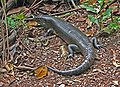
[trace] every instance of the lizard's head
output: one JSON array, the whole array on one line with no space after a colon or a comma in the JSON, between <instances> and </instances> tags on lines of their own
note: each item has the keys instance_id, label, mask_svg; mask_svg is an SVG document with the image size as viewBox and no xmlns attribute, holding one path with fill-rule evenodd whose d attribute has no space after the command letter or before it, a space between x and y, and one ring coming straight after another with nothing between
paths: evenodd
<instances>
[{"instance_id":1,"label":"lizard's head","mask_svg":"<svg viewBox=\"0 0 120 87\"><path fill-rule=\"evenodd\" d=\"M53 22L51 18L51 16L47 15L43 15L41 16L35 16L33 19L38 22L41 26L51 26L52 22Z\"/></svg>"},{"instance_id":2,"label":"lizard's head","mask_svg":"<svg viewBox=\"0 0 120 87\"><path fill-rule=\"evenodd\" d=\"M30 21L34 20L35 21L39 24L41 25L39 26L47 27L51 27L52 25L53 23L54 25L54 21L52 16L47 15L43 15L41 16L35 16L32 18L27 18L24 20Z\"/></svg>"}]
</instances>

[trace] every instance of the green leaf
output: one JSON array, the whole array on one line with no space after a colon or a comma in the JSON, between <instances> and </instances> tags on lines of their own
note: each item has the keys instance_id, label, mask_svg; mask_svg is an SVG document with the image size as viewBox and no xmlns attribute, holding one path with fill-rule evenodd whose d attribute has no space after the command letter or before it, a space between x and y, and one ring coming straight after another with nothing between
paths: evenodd
<instances>
[{"instance_id":1,"label":"green leaf","mask_svg":"<svg viewBox=\"0 0 120 87\"><path fill-rule=\"evenodd\" d=\"M100 5L101 7L103 5L104 1L105 0L98 0L98 2Z\"/></svg>"},{"instance_id":2,"label":"green leaf","mask_svg":"<svg viewBox=\"0 0 120 87\"><path fill-rule=\"evenodd\" d=\"M25 17L23 13L21 13L17 15L16 18L17 19L21 20L25 18Z\"/></svg>"},{"instance_id":3,"label":"green leaf","mask_svg":"<svg viewBox=\"0 0 120 87\"><path fill-rule=\"evenodd\" d=\"M110 28L109 29L108 27L104 29L104 33L105 32L109 34L111 34L111 32L112 32Z\"/></svg>"},{"instance_id":4,"label":"green leaf","mask_svg":"<svg viewBox=\"0 0 120 87\"><path fill-rule=\"evenodd\" d=\"M109 8L108 10L107 8L105 12L103 12L103 15L111 16L112 8Z\"/></svg>"},{"instance_id":5,"label":"green leaf","mask_svg":"<svg viewBox=\"0 0 120 87\"><path fill-rule=\"evenodd\" d=\"M14 19L13 19L9 17L7 17L8 24L10 28L15 28L16 23L15 23Z\"/></svg>"},{"instance_id":6,"label":"green leaf","mask_svg":"<svg viewBox=\"0 0 120 87\"><path fill-rule=\"evenodd\" d=\"M89 20L92 22L94 22L96 20L94 16L92 15L88 15Z\"/></svg>"},{"instance_id":7,"label":"green leaf","mask_svg":"<svg viewBox=\"0 0 120 87\"><path fill-rule=\"evenodd\" d=\"M88 15L89 20L93 23L96 23L98 26L99 22L98 24L98 19L97 19L92 15Z\"/></svg>"},{"instance_id":8,"label":"green leaf","mask_svg":"<svg viewBox=\"0 0 120 87\"><path fill-rule=\"evenodd\" d=\"M90 6L80 5L81 7L86 9L88 11L95 12L93 13L98 13L97 10Z\"/></svg>"},{"instance_id":9,"label":"green leaf","mask_svg":"<svg viewBox=\"0 0 120 87\"><path fill-rule=\"evenodd\" d=\"M117 29L120 28L120 25L116 24L118 23L110 23L109 27L113 29Z\"/></svg>"},{"instance_id":10,"label":"green leaf","mask_svg":"<svg viewBox=\"0 0 120 87\"><path fill-rule=\"evenodd\" d=\"M103 16L102 21L105 21L106 19L111 17L112 8L107 9L105 12L102 13Z\"/></svg>"}]
</instances>

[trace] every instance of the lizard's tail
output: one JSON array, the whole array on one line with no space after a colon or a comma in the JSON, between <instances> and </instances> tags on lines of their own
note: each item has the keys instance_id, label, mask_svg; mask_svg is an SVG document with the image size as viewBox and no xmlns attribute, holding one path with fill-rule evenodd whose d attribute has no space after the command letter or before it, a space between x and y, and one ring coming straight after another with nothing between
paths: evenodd
<instances>
[{"instance_id":1,"label":"lizard's tail","mask_svg":"<svg viewBox=\"0 0 120 87\"><path fill-rule=\"evenodd\" d=\"M85 59L83 63L77 67L73 69L69 70L62 70L64 71L56 69L49 66L48 67L49 70L53 70L52 71L61 75L68 76L77 75L81 74L87 70L88 69L89 69L92 64L93 64L95 56L93 49L89 48L91 49L87 49L87 52L86 57L84 54L85 58Z\"/></svg>"}]
</instances>

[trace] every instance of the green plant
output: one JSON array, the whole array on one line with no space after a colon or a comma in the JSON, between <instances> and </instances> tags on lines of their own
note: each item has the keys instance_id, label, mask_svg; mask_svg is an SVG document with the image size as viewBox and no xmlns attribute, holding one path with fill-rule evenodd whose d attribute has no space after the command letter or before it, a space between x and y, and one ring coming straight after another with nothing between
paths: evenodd
<instances>
[{"instance_id":1,"label":"green plant","mask_svg":"<svg viewBox=\"0 0 120 87\"><path fill-rule=\"evenodd\" d=\"M85 10L90 11L96 14L97 15L92 16L94 15L88 15L89 20L93 23L98 25L100 28L100 30L104 30L103 31L108 33L111 34L113 32L118 30L119 28L120 30L120 25L117 23L120 22L120 18L116 16L115 17L112 13L113 10L118 9L118 6L114 6L107 8L106 6L112 3L112 1L110 0L108 0L106 3L105 0L96 0L98 1L94 4L89 4L89 1L88 0L84 2L83 2L81 6L80 4L81 7L87 9ZM103 24L106 23L106 25Z\"/></svg>"},{"instance_id":2,"label":"green plant","mask_svg":"<svg viewBox=\"0 0 120 87\"><path fill-rule=\"evenodd\" d=\"M14 14L10 16L7 17L8 27L9 28L10 28L14 29L19 27L20 26L26 25L25 24L23 20L25 17L24 13L17 13L19 14ZM5 24L5 21L4 22Z\"/></svg>"}]
</instances>

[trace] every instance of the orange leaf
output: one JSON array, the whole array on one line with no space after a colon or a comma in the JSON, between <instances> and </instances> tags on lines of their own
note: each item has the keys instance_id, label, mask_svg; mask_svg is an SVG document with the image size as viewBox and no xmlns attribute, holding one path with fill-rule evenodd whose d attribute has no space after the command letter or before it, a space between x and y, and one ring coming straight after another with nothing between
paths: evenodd
<instances>
[{"instance_id":1,"label":"orange leaf","mask_svg":"<svg viewBox=\"0 0 120 87\"><path fill-rule=\"evenodd\" d=\"M32 27L37 25L38 23L35 21L30 21L27 23L28 27Z\"/></svg>"},{"instance_id":2,"label":"orange leaf","mask_svg":"<svg viewBox=\"0 0 120 87\"><path fill-rule=\"evenodd\" d=\"M14 76L14 72L13 68L14 70L14 65L10 63L8 63L8 65L7 63L5 67L10 75Z\"/></svg>"},{"instance_id":3,"label":"orange leaf","mask_svg":"<svg viewBox=\"0 0 120 87\"><path fill-rule=\"evenodd\" d=\"M97 0L89 0L89 4L92 5L92 4L96 4Z\"/></svg>"},{"instance_id":4,"label":"orange leaf","mask_svg":"<svg viewBox=\"0 0 120 87\"><path fill-rule=\"evenodd\" d=\"M42 67L38 67L35 71L35 76L39 78L39 79L42 78L48 74L48 68L45 66L40 66Z\"/></svg>"}]
</instances>

